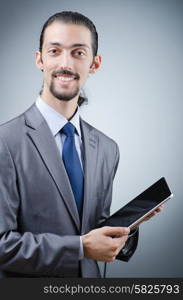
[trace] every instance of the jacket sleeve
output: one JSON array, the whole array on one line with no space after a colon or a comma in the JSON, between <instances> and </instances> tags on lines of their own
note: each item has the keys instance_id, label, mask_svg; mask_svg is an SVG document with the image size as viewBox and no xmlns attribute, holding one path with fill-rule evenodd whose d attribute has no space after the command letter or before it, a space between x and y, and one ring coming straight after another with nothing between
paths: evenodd
<instances>
[{"instance_id":1,"label":"jacket sleeve","mask_svg":"<svg viewBox=\"0 0 183 300\"><path fill-rule=\"evenodd\" d=\"M113 168L111 176L110 184L105 195L105 203L102 216L100 220L99 225L110 215L110 208L112 200L112 192L113 182L118 166L120 157L118 145L116 143L116 153ZM138 243L139 230L137 227L137 229L131 232L127 241L125 245L116 258L116 259L124 261L128 261L131 258L135 251Z\"/></svg>"},{"instance_id":2,"label":"jacket sleeve","mask_svg":"<svg viewBox=\"0 0 183 300\"><path fill-rule=\"evenodd\" d=\"M5 143L0 140L0 271L24 274L29 274L35 276L44 276L61 277L62 275L67 276L77 276L73 271L78 269L79 250L80 246L80 236L61 236L51 233L34 234L30 232L18 233L18 225L19 221L18 217L20 206L20 196L19 196L15 166L9 151Z\"/></svg>"}]
</instances>

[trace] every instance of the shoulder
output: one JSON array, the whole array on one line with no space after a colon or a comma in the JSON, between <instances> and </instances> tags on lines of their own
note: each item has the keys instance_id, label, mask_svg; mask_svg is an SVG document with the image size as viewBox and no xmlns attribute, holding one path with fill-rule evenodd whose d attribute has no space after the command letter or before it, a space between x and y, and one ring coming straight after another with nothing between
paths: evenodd
<instances>
[{"instance_id":1,"label":"shoulder","mask_svg":"<svg viewBox=\"0 0 183 300\"><path fill-rule=\"evenodd\" d=\"M34 123L39 125L44 119L34 103L25 111L19 115L12 119L2 124L0 124L0 137L3 136L9 137L10 136L15 135L16 137L17 138L22 135L22 133L26 131L27 125L29 126L29 118L35 120L35 122Z\"/></svg>"},{"instance_id":2,"label":"shoulder","mask_svg":"<svg viewBox=\"0 0 183 300\"><path fill-rule=\"evenodd\" d=\"M103 149L103 151L109 153L109 155L113 153L117 154L119 157L119 149L118 145L115 140L108 136L104 133L90 124L85 121L81 119L81 124L83 128L87 129L87 130L91 137L92 137L98 141L99 147Z\"/></svg>"},{"instance_id":3,"label":"shoulder","mask_svg":"<svg viewBox=\"0 0 183 300\"><path fill-rule=\"evenodd\" d=\"M0 125L0 137L5 139L5 140L9 138L10 136L11 138L15 137L17 138L21 133L23 129L24 119L23 114L21 114L21 115Z\"/></svg>"},{"instance_id":4,"label":"shoulder","mask_svg":"<svg viewBox=\"0 0 183 300\"><path fill-rule=\"evenodd\" d=\"M12 119L0 125L0 138L5 144L10 145L14 145L20 143L20 142L25 135L26 131L25 120L25 114L30 108L29 109Z\"/></svg>"}]
</instances>

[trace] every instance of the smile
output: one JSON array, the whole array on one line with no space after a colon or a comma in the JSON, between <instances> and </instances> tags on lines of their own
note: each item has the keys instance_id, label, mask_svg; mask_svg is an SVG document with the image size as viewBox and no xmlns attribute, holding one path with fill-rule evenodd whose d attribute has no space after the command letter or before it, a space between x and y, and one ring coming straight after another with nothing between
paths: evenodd
<instances>
[{"instance_id":1,"label":"smile","mask_svg":"<svg viewBox=\"0 0 183 300\"><path fill-rule=\"evenodd\" d=\"M74 78L72 77L68 77L58 76L57 78L58 80L66 82L74 80Z\"/></svg>"}]
</instances>

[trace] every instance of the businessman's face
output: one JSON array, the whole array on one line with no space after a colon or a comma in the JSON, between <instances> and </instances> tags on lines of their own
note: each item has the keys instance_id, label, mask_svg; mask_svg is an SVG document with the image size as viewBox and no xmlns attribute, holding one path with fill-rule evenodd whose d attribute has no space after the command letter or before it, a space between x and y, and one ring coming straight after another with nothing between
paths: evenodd
<instances>
[{"instance_id":1,"label":"businessman's face","mask_svg":"<svg viewBox=\"0 0 183 300\"><path fill-rule=\"evenodd\" d=\"M38 67L43 70L44 78L43 96L48 98L53 97L64 101L68 101L79 96L80 89L82 88L87 78L89 73L94 73L99 68L101 60L100 56L93 57L92 48L92 42L91 33L89 29L82 25L67 24L57 21L54 22L45 29L42 53L38 51L36 53L36 62Z\"/></svg>"}]
</instances>

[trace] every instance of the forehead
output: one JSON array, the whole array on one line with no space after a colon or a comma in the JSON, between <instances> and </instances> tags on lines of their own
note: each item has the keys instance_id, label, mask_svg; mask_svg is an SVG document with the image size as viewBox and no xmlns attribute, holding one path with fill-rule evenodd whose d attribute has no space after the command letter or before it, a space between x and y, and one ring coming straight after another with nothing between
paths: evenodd
<instances>
[{"instance_id":1,"label":"forehead","mask_svg":"<svg viewBox=\"0 0 183 300\"><path fill-rule=\"evenodd\" d=\"M91 33L89 29L83 25L71 24L66 24L60 21L55 21L47 27L44 33L44 39L43 46L51 42L58 42L61 44L67 45L74 44L85 44L89 46L91 49Z\"/></svg>"}]
</instances>

